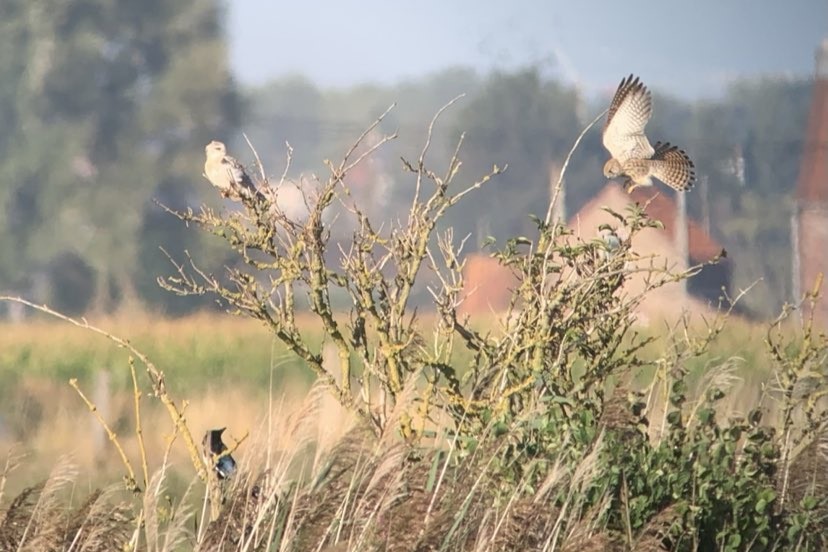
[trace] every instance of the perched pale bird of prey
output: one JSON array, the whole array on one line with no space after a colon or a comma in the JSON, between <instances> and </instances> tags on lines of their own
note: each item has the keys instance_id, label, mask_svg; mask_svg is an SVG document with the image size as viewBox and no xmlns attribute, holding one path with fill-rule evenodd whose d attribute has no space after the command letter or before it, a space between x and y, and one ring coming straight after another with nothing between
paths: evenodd
<instances>
[{"instance_id":1,"label":"perched pale bird of prey","mask_svg":"<svg viewBox=\"0 0 828 552\"><path fill-rule=\"evenodd\" d=\"M638 186L650 186L654 177L678 191L687 191L693 186L695 179L694 165L688 155L682 150L667 143L657 142L653 147L644 133L644 129L652 114L652 100L650 91L635 77L631 75L621 81L611 102L603 132L603 144L613 157L604 164L604 175L608 178L622 177L628 193Z\"/></svg>"},{"instance_id":2,"label":"perched pale bird of prey","mask_svg":"<svg viewBox=\"0 0 828 552\"><path fill-rule=\"evenodd\" d=\"M204 167L204 173L207 179L218 189L223 197L239 200L243 193L262 200L263 196L258 190L240 162L226 153L226 147L224 143L214 140L205 146L206 160Z\"/></svg>"}]
</instances>

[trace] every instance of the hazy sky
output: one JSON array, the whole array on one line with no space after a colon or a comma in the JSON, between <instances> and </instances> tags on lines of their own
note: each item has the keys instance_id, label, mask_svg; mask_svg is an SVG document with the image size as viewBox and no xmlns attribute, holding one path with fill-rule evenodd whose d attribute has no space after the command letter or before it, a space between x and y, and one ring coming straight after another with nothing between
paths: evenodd
<instances>
[{"instance_id":1,"label":"hazy sky","mask_svg":"<svg viewBox=\"0 0 828 552\"><path fill-rule=\"evenodd\" d=\"M441 0L396 1L392 0L297 0L227 0L232 63L238 79L244 84L259 84L288 73L300 73L323 85L343 86L366 81L393 82L456 65L471 66L481 71L539 63L549 73L580 84L590 93L610 91L624 75L635 71L651 86L689 98L721 92L723 84L737 75L777 74L804 75L813 73L815 47L828 35L828 0L698 0L688 1L602 0L543 1Z\"/></svg>"}]
</instances>

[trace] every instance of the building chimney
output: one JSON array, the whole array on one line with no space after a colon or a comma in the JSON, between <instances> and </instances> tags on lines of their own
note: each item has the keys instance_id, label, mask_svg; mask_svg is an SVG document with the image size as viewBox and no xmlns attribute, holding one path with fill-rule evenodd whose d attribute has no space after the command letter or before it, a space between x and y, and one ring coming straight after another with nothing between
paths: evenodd
<instances>
[{"instance_id":1,"label":"building chimney","mask_svg":"<svg viewBox=\"0 0 828 552\"><path fill-rule=\"evenodd\" d=\"M815 55L816 59L816 73L815 78L818 80L828 80L828 38L823 40L820 48L818 48Z\"/></svg>"},{"instance_id":2,"label":"building chimney","mask_svg":"<svg viewBox=\"0 0 828 552\"><path fill-rule=\"evenodd\" d=\"M828 258L823 251L828 239L828 38L817 48L815 76L811 106L801 160L799 178L796 189L796 206L793 214L791 243L793 251L792 265L793 289L795 293L810 291L821 276L828 276ZM821 304L816 307L815 318L828 327L828 289L823 289ZM795 296L794 300L801 299Z\"/></svg>"}]
</instances>

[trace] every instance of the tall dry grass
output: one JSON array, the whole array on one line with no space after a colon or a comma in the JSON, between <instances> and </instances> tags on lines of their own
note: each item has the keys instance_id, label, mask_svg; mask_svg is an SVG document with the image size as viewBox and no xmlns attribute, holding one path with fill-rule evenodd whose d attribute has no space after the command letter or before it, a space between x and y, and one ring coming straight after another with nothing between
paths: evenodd
<instances>
[{"instance_id":1,"label":"tall dry grass","mask_svg":"<svg viewBox=\"0 0 828 552\"><path fill-rule=\"evenodd\" d=\"M164 411L147 404L142 413L152 482L138 498L111 484L123 469L107 443L94 443L95 422L68 386L56 382L37 390L55 406L44 426L24 445L28 456L13 458L3 477L0 519L0 550L114 550L236 550L664 550L670 529L682 518L674 506L668 506L644 525L624 531L607 526L606 514L614 508L611 494L594 495L607 466L604 456L611 448L604 435L635 435L636 418L630 415L621 387L608 398L602 429L578 461L550 458L542 481L529 486L531 470L524 471L525 485L504 485L503 453L511 444L492 427L472 450L464 450L456 434L443 430L422 446L410 447L392 432L378 440L320 386L309 390L300 383L292 390L242 387L194 386L198 390L188 397L187 416L196 433L224 424L235 438L249 431L249 437L234 454L240 465L239 475L223 485L224 500L219 517L211 523L204 507L205 489L194 481L186 452L169 444L176 431ZM774 378L751 382L742 378L745 363L733 355L733 362L712 366L688 392L685 410L691 418L704 404L704 396L712 386L727 391L727 397L716 405L723 418L763 407L772 426L778 416L766 392ZM825 444L817 442L797 455L791 493L800 498L826 482L803 477L825 468ZM130 458L140 454L132 428L132 396L126 390L114 392L108 419L118 419L119 437ZM655 447L666 437L656 420L669 410L669 397L647 382L637 390L651 390L649 443ZM616 508L632 507L623 493ZM530 467L537 460L523 459Z\"/></svg>"}]
</instances>

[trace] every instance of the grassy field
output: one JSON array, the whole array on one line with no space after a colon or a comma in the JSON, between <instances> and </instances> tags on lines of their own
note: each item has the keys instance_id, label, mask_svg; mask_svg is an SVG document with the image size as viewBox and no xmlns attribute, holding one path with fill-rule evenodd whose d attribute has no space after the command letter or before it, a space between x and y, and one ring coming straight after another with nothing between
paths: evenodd
<instances>
[{"instance_id":1,"label":"grassy field","mask_svg":"<svg viewBox=\"0 0 828 552\"><path fill-rule=\"evenodd\" d=\"M200 389L215 384L249 384L256 387L268 384L271 376L270 366L273 359L281 360L273 373L277 386L285 375L309 383L309 372L303 372L301 364L286 357L285 350L274 343L265 328L255 321L220 315L202 315L170 320L141 313L93 321L97 326L129 340L164 369L171 385L186 384L188 388ZM0 334L0 382L4 388L21 376L43 377L54 380L74 378L84 381L103 368L113 372L113 385L117 388L130 387L125 352L99 336L51 319L40 318L23 324L1 326Z\"/></svg>"},{"instance_id":2,"label":"grassy field","mask_svg":"<svg viewBox=\"0 0 828 552\"><path fill-rule=\"evenodd\" d=\"M174 320L136 315L89 321L128 340L166 374L169 393L179 402L196 439L210 428L228 427L225 439L231 446L237 438L243 441L234 453L245 473L277 473L274 487L293 489L297 509L303 500L321 501L315 506L297 510L311 516L297 526L293 549L302 550L298 534L316 542L345 542L343 534L332 540L331 525L314 525L314 517L344 524L348 516L375 516L381 500L399 531L426 522L441 536L421 534L420 541L454 539L448 550L507 549L526 523L539 528L542 520L521 497L526 490L500 497L493 487L480 492L494 512L505 507L500 518L488 519L466 502L478 483L467 479L469 474L491 472L495 450L458 460L466 469L439 472L450 466L447 457L430 454L392 481L388 472L404 458L395 438L378 446L354 433L355 419L334 400L318 390L308 396L314 377L306 366L278 344L259 323L228 316L202 315ZM96 405L138 471L141 454L135 430L134 399L127 352L105 338L58 321L37 318L24 324L0 326L0 444L18 466L12 476L1 478L0 508L41 480L71 482L60 490L63 501L84 508L79 499L97 488L109 488L124 475L124 465L100 424L67 381L77 377L79 386ZM761 404L769 406L763 390L773 382L772 364L765 350L766 327L734 319L704 354L687 360L689 405L700 399L711 386L708 370L726 374L715 381L729 390L716 407L722 419L745 415ZM191 550L194 535L174 523L173 511L194 521L202 518L200 496L188 490L196 474L168 415L155 397L142 396L142 425L149 474L164 471L164 491L142 506L169 516L158 523L172 540L158 550ZM561 503L582 507L577 520L564 511L549 511L544 527L566 518L571 533L560 536L563 550L625 550L597 527L588 530L589 517L599 515L583 502ZM637 387L647 389L659 367L644 360L665 358L671 324L660 322L638 331L657 338L639 353L643 366L634 374ZM299 491L291 480L315 481L326 475L342 455L352 463L345 487L332 486L315 499L317 491ZM431 503L420 503L414 494L402 512L370 493L378 484L389 497L403 485L432 489ZM491 547L477 548L452 528L451 514L469 518L467 532L480 523L480 540L488 530ZM348 521L350 547L329 550L360 550L359 542L376 542L374 531ZM587 494L587 474L575 472L569 479L543 482L547 492L556 485ZM227 494L246 503L250 488L258 488L259 480L246 475ZM651 523L632 522L627 542L645 543ZM321 341L321 331L307 318L302 325L315 348ZM651 420L667 413L666 395L652 401ZM108 504L131 499L122 490L106 496ZM437 438L435 452L452 450L451 439ZM764 420L771 425L779 424L771 403ZM589 438L610 448L609 437L593 436ZM341 512L352 492L360 499ZM203 528L195 530L202 543L210 541ZM654 444L662 438L653 433L658 423L649 428ZM694 332L704 333L702 324L691 326ZM586 451L585 462L599 462ZM490 438L483 435L478 450ZM432 323L425 317L423 331ZM138 378L147 379L139 367Z\"/></svg>"},{"instance_id":3,"label":"grassy field","mask_svg":"<svg viewBox=\"0 0 828 552\"><path fill-rule=\"evenodd\" d=\"M81 390L92 399L115 430L123 436L125 447L133 451L135 444L130 436L134 423L132 382L129 367L129 354L105 338L53 319L35 319L24 324L0 326L0 442L5 449L15 446L29 455L24 477L14 478L17 488L46 475L59 457L69 454L95 485L119 471L121 464L98 424L68 380L76 377ZM239 436L257 426L267 414L270 389L278 401L300 402L312 382L312 373L272 340L261 324L228 316L201 315L172 321L140 314L97 321L93 323L129 340L157 364L177 398L188 402L187 414L195 429L227 426ZM164 436L170 434L173 426L155 399L142 398L150 452L164 451ZM146 378L140 367L137 374L143 384Z\"/></svg>"},{"instance_id":4,"label":"grassy field","mask_svg":"<svg viewBox=\"0 0 828 552\"><path fill-rule=\"evenodd\" d=\"M69 453L86 473L110 476L119 470L121 464L104 437L99 425L68 381L76 377L82 390L93 399L130 448L136 444L129 438L134 424L132 383L128 364L129 354L103 337L58 321L39 317L24 324L0 326L0 442L6 449L15 444L31 454L27 477L18 479L19 486L48 473L56 459ZM173 395L188 402L188 417L196 429L227 426L238 436L255 428L267 415L269 402L275 401L283 416L302 402L314 379L312 371L270 335L260 323L225 315L200 315L178 319L162 319L142 313L92 321L95 325L129 340L163 371ZM768 380L770 368L764 350L764 327L735 319L704 358L692 360L693 379L700 379L709 364L725 358L735 358L741 388L729 396L728 411L745 412L757 399L759 386ZM157 401L145 397L146 423L162 437L173 428ZM318 346L322 335L309 317L303 322L313 345ZM666 343L659 338L641 353L657 359ZM637 379L642 388L653 378L653 367L641 368ZM655 335L667 333L668 323L661 322L642 332ZM164 448L163 438L150 442L156 453ZM330 403L331 417L341 415L336 404ZM428 332L429 318L424 318L424 331ZM461 356L456 365L463 366L466 359Z\"/></svg>"}]
</instances>

